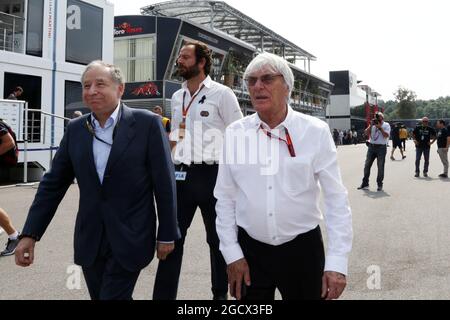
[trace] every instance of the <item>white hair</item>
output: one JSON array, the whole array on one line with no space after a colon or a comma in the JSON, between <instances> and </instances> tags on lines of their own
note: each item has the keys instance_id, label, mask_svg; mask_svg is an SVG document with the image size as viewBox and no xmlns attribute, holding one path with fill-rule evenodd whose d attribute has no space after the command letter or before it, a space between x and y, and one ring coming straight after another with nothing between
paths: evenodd
<instances>
[{"instance_id":1,"label":"white hair","mask_svg":"<svg viewBox=\"0 0 450 320\"><path fill-rule=\"evenodd\" d=\"M95 67L102 67L107 68L110 74L112 80L119 85L121 85L125 84L125 80L122 72L119 67L116 66L112 64L109 64L103 61L99 60L95 60L88 64L85 69L81 77L81 83L84 83L84 78L86 73L91 69Z\"/></svg>"},{"instance_id":2,"label":"white hair","mask_svg":"<svg viewBox=\"0 0 450 320\"><path fill-rule=\"evenodd\" d=\"M287 100L289 100L293 89L294 81L294 76L292 71L287 61L280 57L276 55L270 53L264 52L255 57L250 63L246 69L244 76L244 80L251 74L256 72L265 67L267 67L275 72L279 72L283 77L286 84L289 90L289 95Z\"/></svg>"}]
</instances>

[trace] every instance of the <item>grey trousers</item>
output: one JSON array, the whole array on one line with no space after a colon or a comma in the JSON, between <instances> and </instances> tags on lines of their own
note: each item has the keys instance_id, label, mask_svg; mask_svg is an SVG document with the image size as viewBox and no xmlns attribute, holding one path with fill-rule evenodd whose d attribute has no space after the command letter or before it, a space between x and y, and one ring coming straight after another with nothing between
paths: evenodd
<instances>
[{"instance_id":1,"label":"grey trousers","mask_svg":"<svg viewBox=\"0 0 450 320\"><path fill-rule=\"evenodd\" d=\"M437 151L443 164L444 168L444 174L448 175L449 162L448 157L448 149L440 148L439 147L438 151Z\"/></svg>"}]
</instances>

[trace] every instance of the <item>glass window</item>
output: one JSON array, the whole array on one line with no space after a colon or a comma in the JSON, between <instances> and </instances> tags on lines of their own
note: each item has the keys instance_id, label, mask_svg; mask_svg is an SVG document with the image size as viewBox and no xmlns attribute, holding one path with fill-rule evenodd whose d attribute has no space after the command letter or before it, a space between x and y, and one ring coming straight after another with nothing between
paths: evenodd
<instances>
[{"instance_id":1,"label":"glass window","mask_svg":"<svg viewBox=\"0 0 450 320\"><path fill-rule=\"evenodd\" d=\"M82 64L87 64L94 60L102 59L103 20L103 9L83 2L78 0L68 0L67 3L66 40L66 61Z\"/></svg>"},{"instance_id":2,"label":"glass window","mask_svg":"<svg viewBox=\"0 0 450 320\"><path fill-rule=\"evenodd\" d=\"M67 118L73 118L74 111L81 111L83 114L91 112L83 103L82 100L82 87L80 82L72 81L65 81L65 105L64 116Z\"/></svg>"},{"instance_id":3,"label":"glass window","mask_svg":"<svg viewBox=\"0 0 450 320\"><path fill-rule=\"evenodd\" d=\"M143 82L155 79L155 40L154 36L149 37L115 40L114 45L114 55L115 57L114 62L122 71L127 82Z\"/></svg>"},{"instance_id":4,"label":"glass window","mask_svg":"<svg viewBox=\"0 0 450 320\"><path fill-rule=\"evenodd\" d=\"M0 50L10 51L20 53L25 53L24 34L25 21L24 16L24 0L0 0Z\"/></svg>"},{"instance_id":5,"label":"glass window","mask_svg":"<svg viewBox=\"0 0 450 320\"><path fill-rule=\"evenodd\" d=\"M34 0L28 2L29 6L28 8L27 29L27 37L26 54L36 56L42 57L43 26L43 20L44 0Z\"/></svg>"}]
</instances>

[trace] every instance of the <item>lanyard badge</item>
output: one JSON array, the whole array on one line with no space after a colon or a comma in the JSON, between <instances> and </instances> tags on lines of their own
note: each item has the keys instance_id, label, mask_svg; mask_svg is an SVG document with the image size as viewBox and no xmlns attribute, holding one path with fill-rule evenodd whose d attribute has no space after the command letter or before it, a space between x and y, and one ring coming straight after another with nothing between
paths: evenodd
<instances>
[{"instance_id":1,"label":"lanyard badge","mask_svg":"<svg viewBox=\"0 0 450 320\"><path fill-rule=\"evenodd\" d=\"M191 99L187 107L185 106L186 92L186 90L183 95L182 116L183 116L182 121L179 126L179 140L183 140L185 137L186 123L186 119L193 102L203 89L206 86L203 84L197 92Z\"/></svg>"},{"instance_id":2,"label":"lanyard badge","mask_svg":"<svg viewBox=\"0 0 450 320\"><path fill-rule=\"evenodd\" d=\"M289 153L291 157L296 157L296 153L294 147L294 146L287 128L285 128L285 130L286 140L279 137L273 134L269 131L264 128L261 123L260 129L271 139L273 138L278 139L278 140L283 142L287 145Z\"/></svg>"}]
</instances>

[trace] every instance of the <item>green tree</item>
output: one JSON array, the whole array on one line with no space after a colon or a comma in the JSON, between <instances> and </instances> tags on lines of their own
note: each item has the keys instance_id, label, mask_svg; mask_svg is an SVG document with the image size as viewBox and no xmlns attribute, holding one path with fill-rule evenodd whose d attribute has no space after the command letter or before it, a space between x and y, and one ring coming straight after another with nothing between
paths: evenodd
<instances>
[{"instance_id":1,"label":"green tree","mask_svg":"<svg viewBox=\"0 0 450 320\"><path fill-rule=\"evenodd\" d=\"M399 119L412 119L416 118L417 109L416 98L416 94L411 90L405 88L399 87L397 91L394 94L397 104L397 115Z\"/></svg>"}]
</instances>

